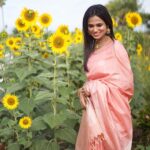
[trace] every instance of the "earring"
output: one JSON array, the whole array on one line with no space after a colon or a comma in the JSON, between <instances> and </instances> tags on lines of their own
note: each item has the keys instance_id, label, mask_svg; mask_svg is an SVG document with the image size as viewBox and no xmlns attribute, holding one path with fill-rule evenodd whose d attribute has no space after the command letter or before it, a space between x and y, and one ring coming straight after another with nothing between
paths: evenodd
<instances>
[{"instance_id":1,"label":"earring","mask_svg":"<svg viewBox=\"0 0 150 150\"><path fill-rule=\"evenodd\" d=\"M108 36L110 34L110 30L109 27L106 33Z\"/></svg>"}]
</instances>

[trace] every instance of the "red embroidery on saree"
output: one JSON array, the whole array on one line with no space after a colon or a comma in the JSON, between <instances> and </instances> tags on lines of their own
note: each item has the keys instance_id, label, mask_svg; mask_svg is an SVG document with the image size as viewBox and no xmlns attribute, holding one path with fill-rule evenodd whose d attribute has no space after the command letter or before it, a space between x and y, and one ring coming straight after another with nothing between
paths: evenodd
<instances>
[{"instance_id":1,"label":"red embroidery on saree","mask_svg":"<svg viewBox=\"0 0 150 150\"><path fill-rule=\"evenodd\" d=\"M103 133L102 133L98 135L92 139L91 139L90 143L90 147L89 150L98 150L95 148L98 148L101 143L101 142L105 140L104 135Z\"/></svg>"}]
</instances>

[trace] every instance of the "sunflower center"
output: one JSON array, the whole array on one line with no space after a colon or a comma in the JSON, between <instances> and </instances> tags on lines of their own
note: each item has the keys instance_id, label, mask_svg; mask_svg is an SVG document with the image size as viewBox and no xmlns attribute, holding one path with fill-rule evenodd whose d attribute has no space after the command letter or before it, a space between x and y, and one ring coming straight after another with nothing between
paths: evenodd
<instances>
[{"instance_id":1,"label":"sunflower center","mask_svg":"<svg viewBox=\"0 0 150 150\"><path fill-rule=\"evenodd\" d=\"M25 25L25 23L20 20L18 23L18 24L20 27L24 27Z\"/></svg>"},{"instance_id":2,"label":"sunflower center","mask_svg":"<svg viewBox=\"0 0 150 150\"><path fill-rule=\"evenodd\" d=\"M131 20L131 21L135 26L138 22L138 18L136 17L132 17Z\"/></svg>"},{"instance_id":3,"label":"sunflower center","mask_svg":"<svg viewBox=\"0 0 150 150\"><path fill-rule=\"evenodd\" d=\"M49 22L49 18L45 16L43 17L42 18L42 22L46 24L47 23Z\"/></svg>"},{"instance_id":4,"label":"sunflower center","mask_svg":"<svg viewBox=\"0 0 150 150\"><path fill-rule=\"evenodd\" d=\"M68 29L65 28L61 29L61 31L62 33L67 35L69 33Z\"/></svg>"},{"instance_id":5,"label":"sunflower center","mask_svg":"<svg viewBox=\"0 0 150 150\"><path fill-rule=\"evenodd\" d=\"M3 47L0 47L0 51L4 50L3 49Z\"/></svg>"},{"instance_id":6,"label":"sunflower center","mask_svg":"<svg viewBox=\"0 0 150 150\"><path fill-rule=\"evenodd\" d=\"M38 30L36 26L33 26L32 30L33 28L33 32L36 32Z\"/></svg>"},{"instance_id":7,"label":"sunflower center","mask_svg":"<svg viewBox=\"0 0 150 150\"><path fill-rule=\"evenodd\" d=\"M21 45L21 41L19 40L17 41L16 42L17 45Z\"/></svg>"},{"instance_id":8,"label":"sunflower center","mask_svg":"<svg viewBox=\"0 0 150 150\"><path fill-rule=\"evenodd\" d=\"M44 53L43 57L44 55L44 58L48 58L49 57L48 53Z\"/></svg>"},{"instance_id":9,"label":"sunflower center","mask_svg":"<svg viewBox=\"0 0 150 150\"><path fill-rule=\"evenodd\" d=\"M9 44L12 45L13 45L14 42L11 40L9 40Z\"/></svg>"},{"instance_id":10,"label":"sunflower center","mask_svg":"<svg viewBox=\"0 0 150 150\"><path fill-rule=\"evenodd\" d=\"M76 39L80 40L82 38L79 37Z\"/></svg>"},{"instance_id":11,"label":"sunflower center","mask_svg":"<svg viewBox=\"0 0 150 150\"><path fill-rule=\"evenodd\" d=\"M14 51L18 51L18 48L16 47L13 48Z\"/></svg>"},{"instance_id":12,"label":"sunflower center","mask_svg":"<svg viewBox=\"0 0 150 150\"><path fill-rule=\"evenodd\" d=\"M25 14L25 19L29 21L33 21L35 17L35 15L34 11L30 10L28 10Z\"/></svg>"},{"instance_id":13,"label":"sunflower center","mask_svg":"<svg viewBox=\"0 0 150 150\"><path fill-rule=\"evenodd\" d=\"M56 48L61 48L64 44L64 39L60 37L58 37L54 40L54 44Z\"/></svg>"},{"instance_id":14,"label":"sunflower center","mask_svg":"<svg viewBox=\"0 0 150 150\"><path fill-rule=\"evenodd\" d=\"M9 106L10 105L14 105L15 104L15 100L12 98L8 98L7 102Z\"/></svg>"},{"instance_id":15,"label":"sunflower center","mask_svg":"<svg viewBox=\"0 0 150 150\"><path fill-rule=\"evenodd\" d=\"M26 118L25 120L24 118L23 123L25 125L29 124L29 122Z\"/></svg>"}]
</instances>

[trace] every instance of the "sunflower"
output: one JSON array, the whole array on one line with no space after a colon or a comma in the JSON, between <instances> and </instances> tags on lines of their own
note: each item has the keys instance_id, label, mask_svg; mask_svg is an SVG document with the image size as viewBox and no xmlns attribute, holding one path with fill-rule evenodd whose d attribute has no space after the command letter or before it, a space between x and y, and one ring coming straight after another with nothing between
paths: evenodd
<instances>
[{"instance_id":1,"label":"sunflower","mask_svg":"<svg viewBox=\"0 0 150 150\"><path fill-rule=\"evenodd\" d=\"M142 24L142 18L139 13L135 12L130 12L126 14L125 17L127 23L129 27L133 28Z\"/></svg>"},{"instance_id":2,"label":"sunflower","mask_svg":"<svg viewBox=\"0 0 150 150\"><path fill-rule=\"evenodd\" d=\"M39 33L33 35L37 38L41 38L43 36L43 32L39 32Z\"/></svg>"},{"instance_id":3,"label":"sunflower","mask_svg":"<svg viewBox=\"0 0 150 150\"><path fill-rule=\"evenodd\" d=\"M141 56L142 50L143 50L142 45L138 43L136 49L137 55L140 56Z\"/></svg>"},{"instance_id":4,"label":"sunflower","mask_svg":"<svg viewBox=\"0 0 150 150\"><path fill-rule=\"evenodd\" d=\"M42 50L46 50L47 46L46 48L46 42L39 42L39 45Z\"/></svg>"},{"instance_id":5,"label":"sunflower","mask_svg":"<svg viewBox=\"0 0 150 150\"><path fill-rule=\"evenodd\" d=\"M22 117L19 121L19 126L22 128L27 129L31 127L32 123L32 119L30 117L26 116Z\"/></svg>"},{"instance_id":6,"label":"sunflower","mask_svg":"<svg viewBox=\"0 0 150 150\"><path fill-rule=\"evenodd\" d=\"M20 50L19 52L20 46L16 45L15 44L12 48L11 46L11 49L14 55L16 56L20 56L21 54Z\"/></svg>"},{"instance_id":7,"label":"sunflower","mask_svg":"<svg viewBox=\"0 0 150 150\"><path fill-rule=\"evenodd\" d=\"M120 40L118 41L122 41L122 34L118 32L116 32L115 35L115 39Z\"/></svg>"},{"instance_id":8,"label":"sunflower","mask_svg":"<svg viewBox=\"0 0 150 150\"><path fill-rule=\"evenodd\" d=\"M1 43L0 45L0 52L3 52L4 51L4 47Z\"/></svg>"},{"instance_id":9,"label":"sunflower","mask_svg":"<svg viewBox=\"0 0 150 150\"><path fill-rule=\"evenodd\" d=\"M76 36L75 34L74 40L76 44L81 43L82 43L83 39L83 37L82 36L77 34Z\"/></svg>"},{"instance_id":10,"label":"sunflower","mask_svg":"<svg viewBox=\"0 0 150 150\"><path fill-rule=\"evenodd\" d=\"M28 23L29 23L29 25L35 24L35 22L36 22L38 17L38 13L35 11L31 9L24 8L21 13L21 15L22 19Z\"/></svg>"},{"instance_id":11,"label":"sunflower","mask_svg":"<svg viewBox=\"0 0 150 150\"><path fill-rule=\"evenodd\" d=\"M4 39L7 38L8 34L6 31L2 31L1 33L0 31L0 38Z\"/></svg>"},{"instance_id":12,"label":"sunflower","mask_svg":"<svg viewBox=\"0 0 150 150\"><path fill-rule=\"evenodd\" d=\"M148 71L150 71L150 64L148 67Z\"/></svg>"},{"instance_id":13,"label":"sunflower","mask_svg":"<svg viewBox=\"0 0 150 150\"><path fill-rule=\"evenodd\" d=\"M19 104L19 101L17 96L10 94L6 94L3 98L2 100L3 106L9 110L13 110L17 108Z\"/></svg>"},{"instance_id":14,"label":"sunflower","mask_svg":"<svg viewBox=\"0 0 150 150\"><path fill-rule=\"evenodd\" d=\"M82 31L78 28L76 28L74 33L73 36L74 41L76 44L84 42L83 41L83 36Z\"/></svg>"},{"instance_id":15,"label":"sunflower","mask_svg":"<svg viewBox=\"0 0 150 150\"><path fill-rule=\"evenodd\" d=\"M0 59L4 58L4 54L1 50L0 53Z\"/></svg>"},{"instance_id":16,"label":"sunflower","mask_svg":"<svg viewBox=\"0 0 150 150\"><path fill-rule=\"evenodd\" d=\"M131 12L129 12L125 14L125 20L127 20L131 18Z\"/></svg>"},{"instance_id":17,"label":"sunflower","mask_svg":"<svg viewBox=\"0 0 150 150\"><path fill-rule=\"evenodd\" d=\"M70 34L66 36L67 45L69 46L73 43L72 36Z\"/></svg>"},{"instance_id":18,"label":"sunflower","mask_svg":"<svg viewBox=\"0 0 150 150\"><path fill-rule=\"evenodd\" d=\"M49 53L46 52L42 54L42 57L45 58L49 58Z\"/></svg>"},{"instance_id":19,"label":"sunflower","mask_svg":"<svg viewBox=\"0 0 150 150\"><path fill-rule=\"evenodd\" d=\"M20 18L18 18L15 23L16 29L19 31L27 31L29 27L28 23L23 20Z\"/></svg>"},{"instance_id":20,"label":"sunflower","mask_svg":"<svg viewBox=\"0 0 150 150\"><path fill-rule=\"evenodd\" d=\"M15 38L13 37L9 37L8 39L7 37L6 44L8 47L13 47L15 43Z\"/></svg>"},{"instance_id":21,"label":"sunflower","mask_svg":"<svg viewBox=\"0 0 150 150\"><path fill-rule=\"evenodd\" d=\"M114 27L118 27L118 24L114 18L112 17L113 28Z\"/></svg>"},{"instance_id":22,"label":"sunflower","mask_svg":"<svg viewBox=\"0 0 150 150\"><path fill-rule=\"evenodd\" d=\"M62 52L66 51L67 47L67 42L65 36L61 33L57 32L55 33L51 36L48 38L48 44L52 49L53 52L59 54L64 53Z\"/></svg>"},{"instance_id":23,"label":"sunflower","mask_svg":"<svg viewBox=\"0 0 150 150\"><path fill-rule=\"evenodd\" d=\"M69 35L70 31L69 33L69 29L67 25L61 25L57 28L57 32L60 32L65 35Z\"/></svg>"},{"instance_id":24,"label":"sunflower","mask_svg":"<svg viewBox=\"0 0 150 150\"><path fill-rule=\"evenodd\" d=\"M39 34L41 31L40 27L38 25L34 24L35 25L31 26L31 29L32 33L37 34Z\"/></svg>"},{"instance_id":25,"label":"sunflower","mask_svg":"<svg viewBox=\"0 0 150 150\"><path fill-rule=\"evenodd\" d=\"M39 18L39 21L42 26L43 27L47 27L51 24L52 20L52 19L51 15L50 15L46 13L42 14Z\"/></svg>"},{"instance_id":26,"label":"sunflower","mask_svg":"<svg viewBox=\"0 0 150 150\"><path fill-rule=\"evenodd\" d=\"M22 39L20 37L16 37L15 40L15 45L16 45L20 47L22 46Z\"/></svg>"}]
</instances>

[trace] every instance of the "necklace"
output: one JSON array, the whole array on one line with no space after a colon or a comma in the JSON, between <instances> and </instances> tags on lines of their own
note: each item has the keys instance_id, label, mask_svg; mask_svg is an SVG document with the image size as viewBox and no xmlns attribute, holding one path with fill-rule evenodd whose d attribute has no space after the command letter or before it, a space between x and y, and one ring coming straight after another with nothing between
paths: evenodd
<instances>
[{"instance_id":1,"label":"necklace","mask_svg":"<svg viewBox=\"0 0 150 150\"><path fill-rule=\"evenodd\" d=\"M99 49L101 46L102 45L98 43L96 44L95 45L95 49Z\"/></svg>"},{"instance_id":2,"label":"necklace","mask_svg":"<svg viewBox=\"0 0 150 150\"><path fill-rule=\"evenodd\" d=\"M99 49L105 45L109 44L110 42L110 40L106 40L108 41L103 42L105 41L101 42L99 42L95 43L95 47L94 45L95 50Z\"/></svg>"},{"instance_id":3,"label":"necklace","mask_svg":"<svg viewBox=\"0 0 150 150\"><path fill-rule=\"evenodd\" d=\"M96 43L95 45L95 49L98 49L102 47L105 43L104 44Z\"/></svg>"}]
</instances>

